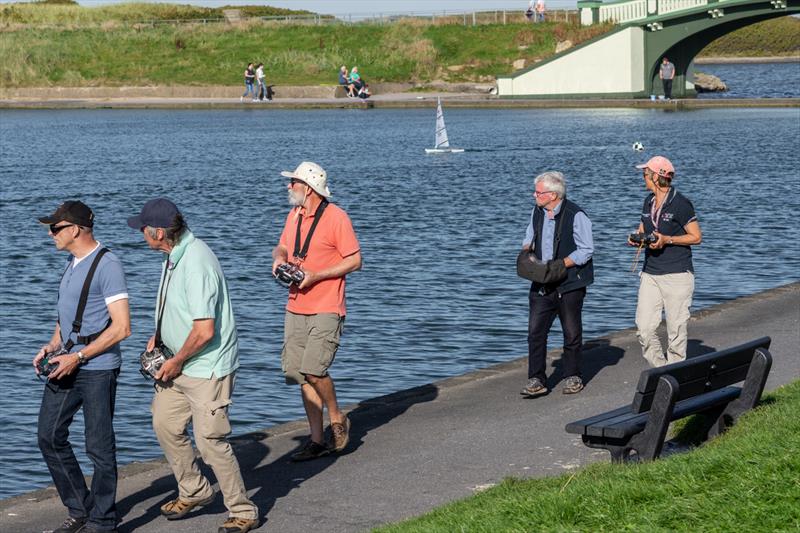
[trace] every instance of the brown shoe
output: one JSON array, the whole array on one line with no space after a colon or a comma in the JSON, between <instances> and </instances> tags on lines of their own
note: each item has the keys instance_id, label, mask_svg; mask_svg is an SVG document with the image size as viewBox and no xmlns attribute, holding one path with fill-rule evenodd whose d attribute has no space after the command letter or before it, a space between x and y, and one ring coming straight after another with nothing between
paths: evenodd
<instances>
[{"instance_id":1,"label":"brown shoe","mask_svg":"<svg viewBox=\"0 0 800 533\"><path fill-rule=\"evenodd\" d=\"M258 525L258 519L248 519L237 517L229 517L227 521L218 529L218 533L245 533Z\"/></svg>"},{"instance_id":2,"label":"brown shoe","mask_svg":"<svg viewBox=\"0 0 800 533\"><path fill-rule=\"evenodd\" d=\"M340 452L345 449L349 442L350 423L349 418L345 416L342 423L332 423L331 426L332 435L331 448L333 452Z\"/></svg>"},{"instance_id":3,"label":"brown shoe","mask_svg":"<svg viewBox=\"0 0 800 533\"><path fill-rule=\"evenodd\" d=\"M194 502L183 500L180 497L170 501L161 506L160 510L161 514L167 518L167 520L176 520L182 518L192 510L197 507L201 507L209 504L213 501L214 497L213 495L205 499Z\"/></svg>"},{"instance_id":4,"label":"brown shoe","mask_svg":"<svg viewBox=\"0 0 800 533\"><path fill-rule=\"evenodd\" d=\"M575 394L580 392L584 387L582 380L579 376L572 376L567 378L565 386L562 390L563 394Z\"/></svg>"}]
</instances>

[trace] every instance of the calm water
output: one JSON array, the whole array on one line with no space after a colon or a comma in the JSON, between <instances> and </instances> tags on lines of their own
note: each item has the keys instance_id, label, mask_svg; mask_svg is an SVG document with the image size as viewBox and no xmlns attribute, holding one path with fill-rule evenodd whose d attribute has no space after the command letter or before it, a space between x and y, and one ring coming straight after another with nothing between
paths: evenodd
<instances>
[{"instance_id":1,"label":"calm water","mask_svg":"<svg viewBox=\"0 0 800 533\"><path fill-rule=\"evenodd\" d=\"M270 279L270 255L286 212L285 181L278 173L304 160L320 161L329 171L334 199L350 212L362 245L365 268L348 279L348 317L342 346L333 369L342 403L350 403L522 356L526 353L527 285L514 274L514 260L531 209L532 176L547 169L561 169L569 178L569 196L585 208L594 222L596 280L585 302L585 336L590 338L633 325L637 277L629 272L633 253L625 244L625 235L636 226L644 193L639 172L631 168L657 151L670 155L677 167L677 186L694 201L704 233L704 244L696 250L696 309L798 279L797 240L783 238L797 232L800 109L750 109L673 112L658 110L446 110L451 140L469 151L455 156L426 157L422 150L433 141L434 109L413 110L223 111L6 111L0 114L2 209L0 313L0 377L8 398L0 412L2 477L0 498L49 484L50 480L36 447L35 427L42 386L31 373L30 358L52 332L58 281L66 256L56 251L35 217L51 211L63 199L80 197L96 210L98 239L117 253L127 269L134 335L123 344L124 361L115 420L121 464L161 456L150 426L151 385L138 374L136 360L153 328L152 317L160 260L124 222L150 197L168 195L183 209L194 232L216 251L228 277L240 333L242 362L232 414L237 434L304 416L296 388L284 386L279 366L285 291ZM72 442L81 450L83 437L81 419L72 425ZM640 140L648 150L637 154L629 147Z\"/></svg>"},{"instance_id":2,"label":"calm water","mask_svg":"<svg viewBox=\"0 0 800 533\"><path fill-rule=\"evenodd\" d=\"M695 66L695 71L714 75L720 78L728 86L728 91L721 93L701 93L699 98L772 98L795 97L800 96L800 61L792 63L719 64L701 64Z\"/></svg>"}]
</instances>

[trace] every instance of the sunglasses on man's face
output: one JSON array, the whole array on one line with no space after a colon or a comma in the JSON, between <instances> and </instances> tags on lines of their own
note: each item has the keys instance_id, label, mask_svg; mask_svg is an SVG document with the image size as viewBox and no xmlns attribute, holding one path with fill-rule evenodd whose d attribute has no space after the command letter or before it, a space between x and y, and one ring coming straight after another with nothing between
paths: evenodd
<instances>
[{"instance_id":1,"label":"sunglasses on man's face","mask_svg":"<svg viewBox=\"0 0 800 533\"><path fill-rule=\"evenodd\" d=\"M76 225L74 224L69 224L61 226L57 226L55 223L49 225L50 232L54 235L56 235L61 231L66 228L71 227Z\"/></svg>"}]
</instances>

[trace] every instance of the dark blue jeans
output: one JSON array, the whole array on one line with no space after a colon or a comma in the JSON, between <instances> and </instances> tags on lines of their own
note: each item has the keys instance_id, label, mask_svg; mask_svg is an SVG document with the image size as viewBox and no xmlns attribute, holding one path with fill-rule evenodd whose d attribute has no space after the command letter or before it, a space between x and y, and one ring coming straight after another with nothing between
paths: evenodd
<instances>
[{"instance_id":1,"label":"dark blue jeans","mask_svg":"<svg viewBox=\"0 0 800 533\"><path fill-rule=\"evenodd\" d=\"M556 291L542 295L531 289L529 296L530 307L528 340L529 350L528 378L540 378L542 383L546 383L546 359L548 334L556 316L558 316L562 327L564 338L562 363L563 377L581 376L580 368L582 340L582 308L586 291L585 287L561 295Z\"/></svg>"},{"instance_id":2,"label":"dark blue jeans","mask_svg":"<svg viewBox=\"0 0 800 533\"><path fill-rule=\"evenodd\" d=\"M38 421L38 444L63 504L68 508L69 516L76 518L86 518L99 529L113 529L117 522L115 501L117 484L117 470L115 436L112 422L114 412L118 370L79 370L74 374L61 380L48 382L45 386ZM69 440L69 428L74 416L82 406L84 415L86 452L94 467L90 491L86 485L84 477Z\"/></svg>"}]
</instances>

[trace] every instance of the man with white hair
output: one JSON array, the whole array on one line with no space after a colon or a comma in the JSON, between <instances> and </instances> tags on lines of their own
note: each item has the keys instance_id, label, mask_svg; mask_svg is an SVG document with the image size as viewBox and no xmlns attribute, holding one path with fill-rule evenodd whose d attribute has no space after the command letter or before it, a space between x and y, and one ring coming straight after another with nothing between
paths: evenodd
<instances>
[{"instance_id":1,"label":"man with white hair","mask_svg":"<svg viewBox=\"0 0 800 533\"><path fill-rule=\"evenodd\" d=\"M288 199L291 206L279 243L273 250L273 274L279 275L288 263L300 269L302 280L290 283L285 318L284 344L281 356L284 375L288 384L299 384L310 428L310 439L292 457L292 461L306 461L344 450L349 441L350 421L339 409L333 380L328 372L337 351L345 317L345 275L361 268L360 246L347 213L329 201L331 193L327 185L327 173L317 163L303 162L292 172L281 172L288 179ZM331 425L331 443L323 440L323 411L327 407Z\"/></svg>"},{"instance_id":2,"label":"man with white hair","mask_svg":"<svg viewBox=\"0 0 800 533\"><path fill-rule=\"evenodd\" d=\"M566 180L561 172L550 171L541 174L535 178L534 207L523 243L523 249L531 249L538 259L544 262L564 263L565 274L563 279L548 284L532 283L529 295L529 326L528 339L529 353L528 382L521 394L528 397L536 397L549 393L546 381L547 336L555 318L559 318L564 335L562 375L565 379L564 394L574 394L580 392L584 386L580 370L582 341L582 308L587 286L593 282L593 270L592 257L593 251L592 224L585 212L576 204L566 199Z\"/></svg>"}]
</instances>

